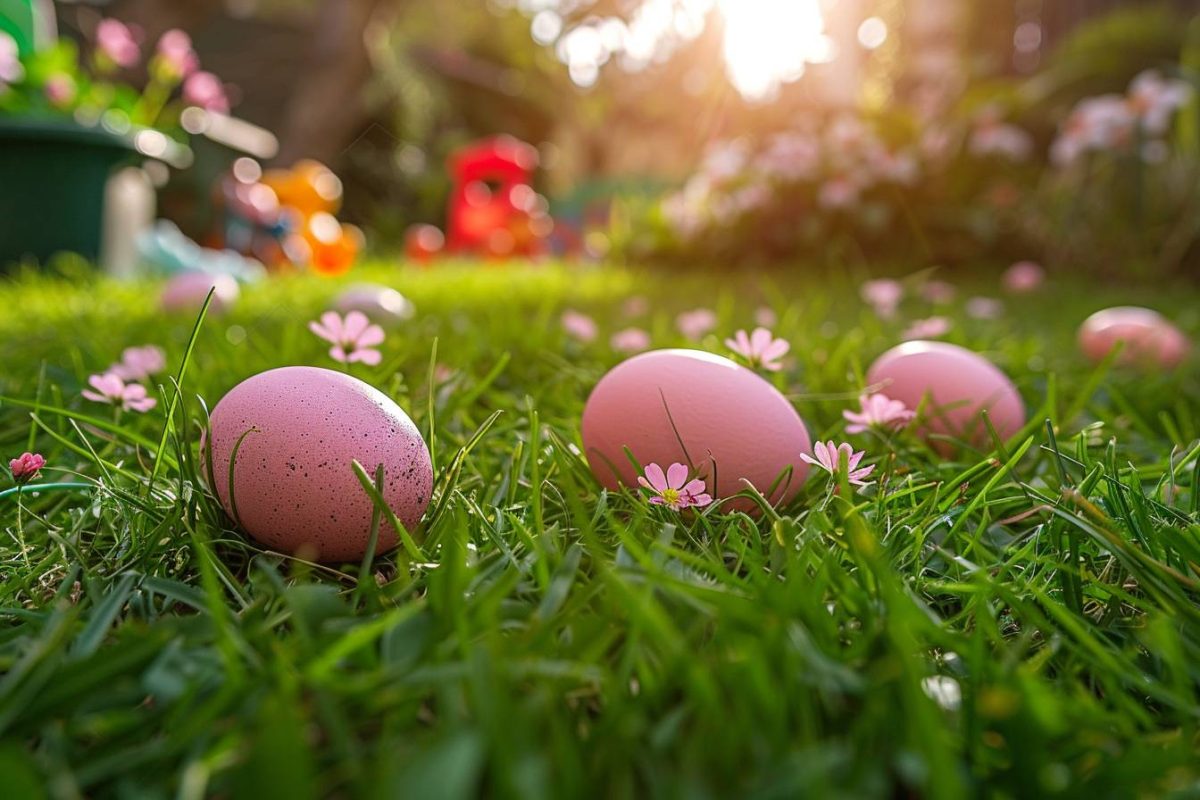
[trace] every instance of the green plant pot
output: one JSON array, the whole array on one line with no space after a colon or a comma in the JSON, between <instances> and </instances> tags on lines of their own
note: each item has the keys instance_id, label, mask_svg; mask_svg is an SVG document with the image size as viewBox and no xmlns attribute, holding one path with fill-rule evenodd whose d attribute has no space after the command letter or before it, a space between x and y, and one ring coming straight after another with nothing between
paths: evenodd
<instances>
[{"instance_id":1,"label":"green plant pot","mask_svg":"<svg viewBox=\"0 0 1200 800\"><path fill-rule=\"evenodd\" d=\"M106 131L67 122L19 119L0 119L0 273L9 270L18 262L31 259L43 263L56 253L70 252L95 262L100 253L106 181L113 167L135 156L133 146L127 139Z\"/></svg>"}]
</instances>

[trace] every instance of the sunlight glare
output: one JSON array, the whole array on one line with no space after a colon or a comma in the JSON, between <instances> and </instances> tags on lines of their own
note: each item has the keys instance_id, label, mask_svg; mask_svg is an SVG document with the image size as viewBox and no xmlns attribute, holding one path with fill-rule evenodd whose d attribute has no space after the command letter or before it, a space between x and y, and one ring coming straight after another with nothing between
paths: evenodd
<instances>
[{"instance_id":1,"label":"sunlight glare","mask_svg":"<svg viewBox=\"0 0 1200 800\"><path fill-rule=\"evenodd\" d=\"M725 21L724 55L731 82L747 99L766 100L776 93L781 85L798 79L804 72L806 63L818 61L830 46L824 32L824 22L818 0L717 0L717 5Z\"/></svg>"}]
</instances>

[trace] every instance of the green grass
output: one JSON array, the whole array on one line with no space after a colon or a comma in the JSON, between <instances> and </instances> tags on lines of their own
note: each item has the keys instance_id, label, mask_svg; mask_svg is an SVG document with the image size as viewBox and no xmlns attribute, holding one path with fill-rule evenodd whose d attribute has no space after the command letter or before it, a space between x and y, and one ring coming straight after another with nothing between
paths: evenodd
<instances>
[{"instance_id":1,"label":"green grass","mask_svg":"<svg viewBox=\"0 0 1200 800\"><path fill-rule=\"evenodd\" d=\"M161 343L178 371L194 320L158 317L152 287L26 275L0 287L0 454L39 449L50 461L42 480L91 486L0 499L0 772L4 797L628 797L875 797L1196 796L1200 791L1200 504L1197 452L1200 388L1195 359L1173 376L1092 369L1075 354L1074 328L1087 313L1112 302L1152 303L1200 333L1197 291L1185 286L1119 290L1062 282L991 323L957 317L951 340L986 352L1017 381L1032 415L1028 433L995 452L961 451L949 461L914 439L855 438L878 464L879 483L863 494L834 494L817 478L779 515L678 518L631 495L601 493L578 454L580 409L593 383L619 359L605 344L630 293L653 299L647 325L659 346L679 345L673 315L701 304L719 310L721 327L699 346L713 350L764 303L781 314L777 331L793 343L794 365L775 379L818 437L843 439L841 420L872 357L895 343L902 322L883 324L861 310L853 280L783 275L642 275L621 271L456 266L420 272L376 265L366 276L393 282L417 304L418 316L388 338L383 366L356 372L394 398L432 438L439 488L414 546L369 565L311 565L263 553L234 529L197 477L197 447L205 411L242 378L281 364L331 365L307 326L335 284L307 278L255 286L236 310L202 325L169 426L170 388L154 413L119 418L78 397L85 380L133 344ZM564 307L582 308L602 321L602 341L586 346L565 339L556 320ZM438 361L457 372L431 390L427 376L435 340ZM914 301L907 317L931 313ZM969 291L996 292L985 279Z\"/></svg>"}]
</instances>

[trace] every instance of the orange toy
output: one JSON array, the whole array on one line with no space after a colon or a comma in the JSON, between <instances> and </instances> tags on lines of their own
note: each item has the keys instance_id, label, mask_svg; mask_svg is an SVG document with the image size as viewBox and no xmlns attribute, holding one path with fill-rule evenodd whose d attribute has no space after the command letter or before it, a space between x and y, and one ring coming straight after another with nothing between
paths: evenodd
<instances>
[{"instance_id":1,"label":"orange toy","mask_svg":"<svg viewBox=\"0 0 1200 800\"><path fill-rule=\"evenodd\" d=\"M266 172L261 179L262 184L273 190L281 206L294 216L302 239L307 246L307 261L313 270L323 275L339 275L352 268L364 246L365 239L361 230L354 226L340 223L334 215L341 206L343 191L342 183L330 169L313 160L300 160L288 170L277 169Z\"/></svg>"},{"instance_id":2,"label":"orange toy","mask_svg":"<svg viewBox=\"0 0 1200 800\"><path fill-rule=\"evenodd\" d=\"M341 223L329 213L318 212L308 219L302 232L311 252L310 263L314 271L324 275L331 276L343 274L351 269L363 247L364 237L361 230L355 226Z\"/></svg>"}]
</instances>

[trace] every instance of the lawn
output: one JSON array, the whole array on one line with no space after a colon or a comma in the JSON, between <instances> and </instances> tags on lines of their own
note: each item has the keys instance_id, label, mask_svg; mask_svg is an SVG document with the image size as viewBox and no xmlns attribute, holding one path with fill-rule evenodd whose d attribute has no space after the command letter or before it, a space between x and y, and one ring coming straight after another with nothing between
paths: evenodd
<instances>
[{"instance_id":1,"label":"lawn","mask_svg":"<svg viewBox=\"0 0 1200 800\"><path fill-rule=\"evenodd\" d=\"M159 315L154 285L108 283L88 275L22 276L0 284L0 449L6 460L32 448L48 458L42 481L86 483L89 487L0 497L0 765L5 797L80 797L676 797L1195 796L1200 790L1200 379L1194 358L1174 375L1091 366L1073 343L1079 321L1107 304L1152 304L1193 334L1200 329L1196 289L1182 286L1103 287L1057 279L1031 297L1009 298L999 320L972 320L961 311L969 295L1000 295L999 281L976 277L944 312L955 322L947 339L987 354L1016 381L1031 416L1025 432L1000 448L941 456L911 435L850 437L877 466L870 488L837 493L815 472L793 504L769 514L674 514L633 493L603 493L579 454L581 409L592 385L623 357L608 346L610 333L633 324L647 328L656 347L685 346L674 317L697 306L716 309L720 324L695 347L726 353L722 340L770 306L792 350L790 364L770 378L794 403L815 439L846 439L841 411L855 407L865 368L912 320L940 312L910 296L898 320L879 321L857 297L864 272L646 273L607 268L451 265L422 270L377 264L353 276L392 283L416 303L416 317L388 334L382 365L352 371L395 399L428 435L436 472L435 497L414 545L366 564L315 565L263 552L234 528L198 477L197 451L206 411L244 377L287 363L336 367L309 328L338 284L313 278L280 279L251 287L231 313L204 319L182 376L179 407L167 378L151 413L119 415L79 397L87 381L132 345L160 344L180 373L195 319ZM602 334L590 345L568 338L558 320L567 307L595 316ZM649 299L648 313L629 318L623 309L632 295Z\"/></svg>"}]
</instances>

